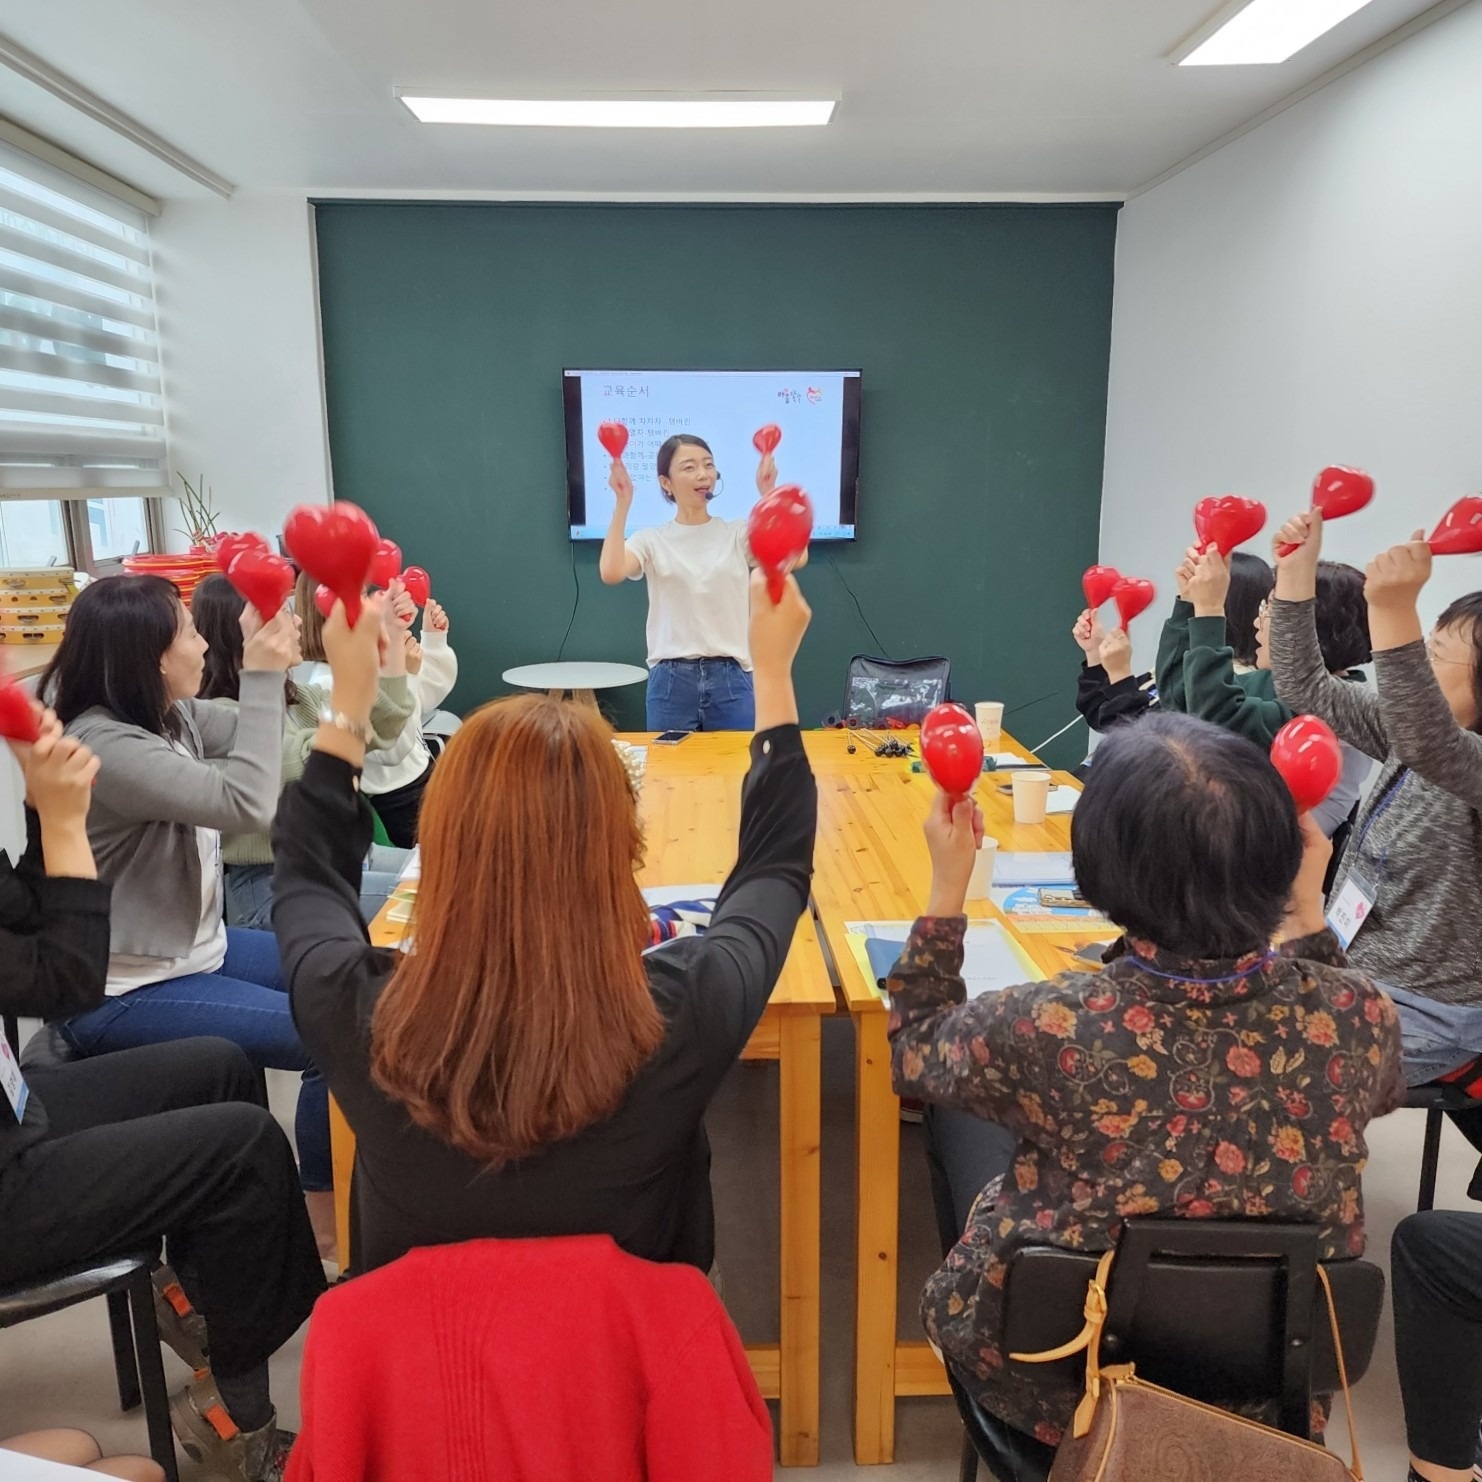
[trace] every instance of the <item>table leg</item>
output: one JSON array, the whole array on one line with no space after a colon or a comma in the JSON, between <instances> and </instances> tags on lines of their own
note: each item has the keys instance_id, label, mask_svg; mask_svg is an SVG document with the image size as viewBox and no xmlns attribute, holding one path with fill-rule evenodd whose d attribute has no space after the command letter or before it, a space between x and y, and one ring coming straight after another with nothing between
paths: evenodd
<instances>
[{"instance_id":1,"label":"table leg","mask_svg":"<svg viewBox=\"0 0 1482 1482\"><path fill-rule=\"evenodd\" d=\"M332 1095L329 1100L329 1110L336 1233L339 1265L342 1273L351 1270L350 1247L350 1204L353 1168L356 1144L355 1136L335 1099Z\"/></svg>"},{"instance_id":2,"label":"table leg","mask_svg":"<svg viewBox=\"0 0 1482 1482\"><path fill-rule=\"evenodd\" d=\"M564 688L552 688L547 690L548 698L554 700L564 700L567 692Z\"/></svg>"},{"instance_id":3,"label":"table leg","mask_svg":"<svg viewBox=\"0 0 1482 1482\"><path fill-rule=\"evenodd\" d=\"M577 689L572 691L573 699L577 702L592 708L597 708L597 703L595 691L591 689Z\"/></svg>"},{"instance_id":4,"label":"table leg","mask_svg":"<svg viewBox=\"0 0 1482 1482\"><path fill-rule=\"evenodd\" d=\"M856 1039L857 1251L855 1406L855 1460L858 1465L885 1464L893 1461L896 1347L900 1133L898 1100L892 1090L890 1053L884 1011L854 1014Z\"/></svg>"},{"instance_id":5,"label":"table leg","mask_svg":"<svg viewBox=\"0 0 1482 1482\"><path fill-rule=\"evenodd\" d=\"M782 1466L817 1466L819 1461L820 1384L820 1270L821 1018L815 1013L784 1013L780 1019L780 1132L780 1417L779 1456Z\"/></svg>"}]
</instances>

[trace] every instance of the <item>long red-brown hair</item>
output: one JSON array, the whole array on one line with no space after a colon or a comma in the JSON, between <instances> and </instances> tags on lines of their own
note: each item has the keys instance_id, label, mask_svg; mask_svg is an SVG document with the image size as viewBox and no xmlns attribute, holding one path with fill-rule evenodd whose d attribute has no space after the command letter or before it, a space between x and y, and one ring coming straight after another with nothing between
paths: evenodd
<instances>
[{"instance_id":1,"label":"long red-brown hair","mask_svg":"<svg viewBox=\"0 0 1482 1482\"><path fill-rule=\"evenodd\" d=\"M640 956L648 935L648 913L633 873L642 847L635 798L606 722L592 709L536 695L499 700L473 713L448 745L427 788L420 816L421 875L414 915L415 948L402 958L378 1003L372 1022L372 1071L375 1082L422 1127L485 1164L502 1165L583 1130L615 1111L636 1073L658 1046L665 1030Z\"/></svg>"}]
</instances>

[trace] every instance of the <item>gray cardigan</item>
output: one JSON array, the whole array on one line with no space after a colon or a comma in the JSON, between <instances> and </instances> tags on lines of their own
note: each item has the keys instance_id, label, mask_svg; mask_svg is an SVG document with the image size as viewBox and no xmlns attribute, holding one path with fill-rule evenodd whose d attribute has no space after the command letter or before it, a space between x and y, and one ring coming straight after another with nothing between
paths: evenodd
<instances>
[{"instance_id":1,"label":"gray cardigan","mask_svg":"<svg viewBox=\"0 0 1482 1482\"><path fill-rule=\"evenodd\" d=\"M202 886L196 827L235 833L267 831L275 811L279 792L285 697L281 672L242 672L238 707L193 699L176 704L186 756L172 747L168 739L121 720L100 706L80 714L66 729L98 754L100 766L88 819L88 832L100 878L113 885L110 954L173 958L189 954L200 922ZM224 767L210 766L205 758L227 758Z\"/></svg>"},{"instance_id":2,"label":"gray cardigan","mask_svg":"<svg viewBox=\"0 0 1482 1482\"><path fill-rule=\"evenodd\" d=\"M1356 866L1379 888L1374 908L1348 950L1348 962L1378 980L1448 1003L1482 1003L1482 777L1482 736L1458 727L1435 680L1422 642L1374 654L1378 694L1327 674L1316 635L1315 602L1272 601L1273 672L1279 697L1299 713L1314 713L1329 723L1339 738L1385 764L1363 809L1333 885L1334 899Z\"/></svg>"}]
</instances>

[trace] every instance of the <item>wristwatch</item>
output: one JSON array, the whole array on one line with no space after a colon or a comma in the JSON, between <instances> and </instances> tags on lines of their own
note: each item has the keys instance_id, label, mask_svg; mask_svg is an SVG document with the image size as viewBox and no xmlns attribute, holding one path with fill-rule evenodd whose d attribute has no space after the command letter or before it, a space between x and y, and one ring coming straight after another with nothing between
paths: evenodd
<instances>
[{"instance_id":1,"label":"wristwatch","mask_svg":"<svg viewBox=\"0 0 1482 1482\"><path fill-rule=\"evenodd\" d=\"M344 731L369 748L373 738L372 729L367 722L359 721L340 711L334 711L327 706L319 712L318 721Z\"/></svg>"}]
</instances>

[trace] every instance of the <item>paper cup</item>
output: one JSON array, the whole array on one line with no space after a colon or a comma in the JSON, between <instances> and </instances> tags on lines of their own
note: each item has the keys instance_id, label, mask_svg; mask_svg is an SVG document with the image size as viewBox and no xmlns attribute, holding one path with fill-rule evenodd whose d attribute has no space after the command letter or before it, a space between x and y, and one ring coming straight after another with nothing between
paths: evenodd
<instances>
[{"instance_id":1,"label":"paper cup","mask_svg":"<svg viewBox=\"0 0 1482 1482\"><path fill-rule=\"evenodd\" d=\"M1026 825L1041 824L1045 823L1051 777L1048 771L1020 771L1015 773L1012 781L1015 824Z\"/></svg>"},{"instance_id":2,"label":"paper cup","mask_svg":"<svg viewBox=\"0 0 1482 1482\"><path fill-rule=\"evenodd\" d=\"M995 838L985 837L977 852L967 892L967 900L985 900L989 898L993 876L998 842Z\"/></svg>"},{"instance_id":3,"label":"paper cup","mask_svg":"<svg viewBox=\"0 0 1482 1482\"><path fill-rule=\"evenodd\" d=\"M1004 707L1003 702L978 702L975 707L976 722L986 749L992 749L998 746L1001 738Z\"/></svg>"}]
</instances>

